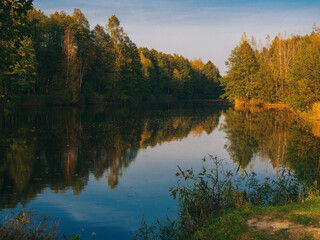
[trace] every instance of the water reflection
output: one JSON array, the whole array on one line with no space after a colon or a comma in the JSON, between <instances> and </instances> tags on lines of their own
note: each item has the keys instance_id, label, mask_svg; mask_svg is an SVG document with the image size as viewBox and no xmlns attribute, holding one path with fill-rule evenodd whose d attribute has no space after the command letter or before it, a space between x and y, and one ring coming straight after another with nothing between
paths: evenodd
<instances>
[{"instance_id":1,"label":"water reflection","mask_svg":"<svg viewBox=\"0 0 320 240\"><path fill-rule=\"evenodd\" d=\"M233 161L240 166L240 170L253 170L254 166L261 163L261 161L270 162L276 175L278 167L286 166L295 171L301 180L305 181L310 184L316 180L320 181L320 138L315 134L319 128L319 123L311 123L298 118L295 114L285 109L281 110L273 109L268 110L256 108L235 110L230 108L223 113L225 120L220 129L225 132L228 140L225 147Z\"/></svg>"},{"instance_id":2,"label":"water reflection","mask_svg":"<svg viewBox=\"0 0 320 240\"><path fill-rule=\"evenodd\" d=\"M320 126L320 122L315 122L295 121L291 126L290 131L289 129L290 140L287 147L287 162L289 167L295 170L301 180L305 181L309 184L313 184L315 180L318 182L320 181L320 140L319 136L315 135Z\"/></svg>"},{"instance_id":3,"label":"water reflection","mask_svg":"<svg viewBox=\"0 0 320 240\"><path fill-rule=\"evenodd\" d=\"M203 133L209 135L217 128L221 114L223 121L218 129L226 135L217 136L218 141L226 141L225 148L233 162L240 167L240 171L255 169L258 164L265 162L264 166L268 167L270 162L275 172L278 166L287 166L296 171L301 180L311 183L315 180L320 180L320 139L317 134L320 128L317 122L309 123L302 120L288 110L262 109L235 109L228 107L207 106L202 104L175 105L166 104L157 106L114 107L68 108L64 107L45 109L19 109L10 113L0 113L0 208L15 208L19 202L24 206L33 199L46 188L55 193L63 193L71 189L74 195L79 195L88 184L90 175L94 175L95 179L106 181L110 189L115 189L125 171L136 158L141 149L151 148L175 140L180 141L190 135L199 137ZM204 151L203 156L208 153Z\"/></svg>"},{"instance_id":4,"label":"water reflection","mask_svg":"<svg viewBox=\"0 0 320 240\"><path fill-rule=\"evenodd\" d=\"M81 109L76 108L24 109L1 114L0 121L0 208L14 208L18 202L24 206L46 188L56 193L62 193L71 188L74 195L79 195L88 184L90 172L94 175L96 179L107 178L108 185L112 190L116 187L124 171L136 157L140 149L151 147L174 140L182 140L190 134L199 135L205 131L208 135L218 126L221 108L211 107L195 104L178 106L167 105L136 107L125 107L115 106L106 108L102 107L85 108Z\"/></svg>"}]
</instances>

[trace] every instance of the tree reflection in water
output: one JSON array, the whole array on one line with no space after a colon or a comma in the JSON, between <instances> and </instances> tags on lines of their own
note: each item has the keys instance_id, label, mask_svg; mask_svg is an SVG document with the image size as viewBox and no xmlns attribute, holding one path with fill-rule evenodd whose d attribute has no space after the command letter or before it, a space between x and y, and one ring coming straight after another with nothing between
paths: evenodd
<instances>
[{"instance_id":1,"label":"tree reflection in water","mask_svg":"<svg viewBox=\"0 0 320 240\"><path fill-rule=\"evenodd\" d=\"M225 122L221 125L221 129L226 133L228 141L225 147L229 153L232 160L239 165L241 170L247 169L251 170L254 169L254 165L259 164L263 161L270 161L276 174L279 167L286 166L295 171L300 179L310 184L316 180L320 181L320 139L315 133L319 127L319 123L310 123L298 118L297 115L286 109L262 109L256 108L235 110L231 108L222 113L225 118Z\"/></svg>"},{"instance_id":2,"label":"tree reflection in water","mask_svg":"<svg viewBox=\"0 0 320 240\"><path fill-rule=\"evenodd\" d=\"M151 147L167 142L183 139L190 134L201 134L204 130L208 135L215 129L219 121L221 108L209 107L197 104L174 106L166 104L161 106L125 107L120 106L108 107L95 107L84 109L68 107L41 109L20 109L9 114L0 114L0 208L14 208L18 202L24 205L33 199L47 187L55 193L62 193L71 188L75 195L79 195L88 183L90 173L97 179L107 176L107 183L112 190L116 187L124 171L136 157L140 149Z\"/></svg>"},{"instance_id":3,"label":"tree reflection in water","mask_svg":"<svg viewBox=\"0 0 320 240\"><path fill-rule=\"evenodd\" d=\"M185 139L189 134L197 137L203 133L210 134L217 128L222 113L224 119L219 128L226 134L227 140L225 147L233 161L243 169L254 169L255 165L262 161L270 161L274 169L280 166L287 166L294 170L302 180L311 183L315 180L320 180L320 138L316 136L319 128L319 123L306 123L287 110L263 109L256 108L235 110L231 107L222 107L200 104L184 104L176 106L165 104L157 106L144 106L126 107L122 106L79 108L66 107L43 109L19 109L10 113L0 113L0 208L14 208L19 203L24 205L33 199L46 188L56 193L62 193L71 188L76 196L87 186L91 174L97 179L106 178L108 186L112 189L116 188L124 172L136 158L140 149L151 148L166 142Z\"/></svg>"}]
</instances>

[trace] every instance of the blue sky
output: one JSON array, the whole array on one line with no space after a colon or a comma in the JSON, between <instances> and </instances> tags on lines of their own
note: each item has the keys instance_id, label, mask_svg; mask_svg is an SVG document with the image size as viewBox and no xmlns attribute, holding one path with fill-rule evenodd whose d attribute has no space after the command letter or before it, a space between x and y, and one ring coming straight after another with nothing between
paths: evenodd
<instances>
[{"instance_id":1,"label":"blue sky","mask_svg":"<svg viewBox=\"0 0 320 240\"><path fill-rule=\"evenodd\" d=\"M301 1L293 0L272 1L260 0L160 0L96 0L92 1L86 0L35 0L33 4L47 14L62 10L72 15L73 8L80 8L88 19L92 28L97 24L106 25L109 17L114 14L119 18L125 31L137 45L155 49L167 53L175 53L180 54L190 59L201 58L205 61L212 60L223 74L226 70L225 63L231 51L238 43L244 31L249 36L253 35L257 41L261 40L264 44L267 33L273 38L278 32L299 33L305 34L310 33L314 22L320 23L320 1L310 0Z\"/></svg>"}]
</instances>

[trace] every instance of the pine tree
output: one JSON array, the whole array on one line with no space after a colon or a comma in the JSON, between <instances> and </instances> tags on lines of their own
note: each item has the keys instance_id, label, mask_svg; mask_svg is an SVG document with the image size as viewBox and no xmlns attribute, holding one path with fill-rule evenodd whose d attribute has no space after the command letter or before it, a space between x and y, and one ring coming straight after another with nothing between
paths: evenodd
<instances>
[{"instance_id":1,"label":"pine tree","mask_svg":"<svg viewBox=\"0 0 320 240\"><path fill-rule=\"evenodd\" d=\"M221 78L222 78L218 69L211 61L209 61L205 64L204 69L204 74L206 81L205 86L204 97L206 98L210 98L219 99L219 98L223 93L222 87L220 86L220 82Z\"/></svg>"},{"instance_id":2,"label":"pine tree","mask_svg":"<svg viewBox=\"0 0 320 240\"><path fill-rule=\"evenodd\" d=\"M88 78L88 80L95 91L108 97L110 97L112 93L112 72L114 68L114 64L115 58L114 54L113 45L111 41L110 35L106 33L103 27L98 25L94 28L93 35L93 41L95 48L96 53L96 57L94 61L92 66L92 70Z\"/></svg>"},{"instance_id":3,"label":"pine tree","mask_svg":"<svg viewBox=\"0 0 320 240\"><path fill-rule=\"evenodd\" d=\"M258 64L253 49L245 38L232 52L226 63L229 69L228 69L226 77L222 80L222 84L225 88L224 87L225 92L224 97L230 100L235 100L239 99L244 101L248 103L255 94L255 78L258 68Z\"/></svg>"},{"instance_id":4,"label":"pine tree","mask_svg":"<svg viewBox=\"0 0 320 240\"><path fill-rule=\"evenodd\" d=\"M122 100L120 101L125 101L131 97L140 97L140 83L142 76L141 67L142 69L140 57L138 49L125 32L124 32L122 27L120 27L120 22L118 18L114 15L109 18L107 30L111 38L113 45L115 59L113 73L113 98Z\"/></svg>"}]
</instances>

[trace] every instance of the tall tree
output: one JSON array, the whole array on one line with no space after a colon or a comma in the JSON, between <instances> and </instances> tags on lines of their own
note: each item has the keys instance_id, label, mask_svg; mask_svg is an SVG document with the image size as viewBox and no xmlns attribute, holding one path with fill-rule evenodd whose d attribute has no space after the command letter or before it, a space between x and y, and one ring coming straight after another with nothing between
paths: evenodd
<instances>
[{"instance_id":1,"label":"tall tree","mask_svg":"<svg viewBox=\"0 0 320 240\"><path fill-rule=\"evenodd\" d=\"M221 88L220 81L222 78L220 74L219 69L210 61L209 61L205 64L204 69L204 75L206 80L205 85L204 98L210 98L219 99L219 98L223 93L222 86Z\"/></svg>"},{"instance_id":2,"label":"tall tree","mask_svg":"<svg viewBox=\"0 0 320 240\"><path fill-rule=\"evenodd\" d=\"M13 78L13 89L15 93L30 94L34 90L36 79L35 81L36 71L36 63L35 52L33 46L32 40L28 37L24 37L18 50L17 54L17 58L14 65L10 69L9 73Z\"/></svg>"},{"instance_id":3,"label":"tall tree","mask_svg":"<svg viewBox=\"0 0 320 240\"><path fill-rule=\"evenodd\" d=\"M48 89L48 93L53 96L57 100L59 101L66 97L65 91L66 89L65 67L64 63L65 59L63 48L63 40L67 27L72 25L73 19L63 11L60 12L56 12L50 15L46 26L46 30L45 34L46 38L44 45L43 58L46 59L46 71L47 73L45 77L46 79L46 84Z\"/></svg>"},{"instance_id":4,"label":"tall tree","mask_svg":"<svg viewBox=\"0 0 320 240\"><path fill-rule=\"evenodd\" d=\"M64 58L63 65L65 70L63 76L65 76L66 81L65 88L67 96L73 103L77 102L80 86L79 81L80 81L78 68L79 70L79 61L77 55L77 49L78 47L74 36L72 32L70 27L67 27L63 39L63 54Z\"/></svg>"},{"instance_id":5,"label":"tall tree","mask_svg":"<svg viewBox=\"0 0 320 240\"><path fill-rule=\"evenodd\" d=\"M1 0L0 3L0 69L0 83L1 85L0 90L1 90L0 94L3 94L7 95L10 87L12 86L11 78L9 73L11 68L16 64L16 58L17 52L22 42L24 37L30 37L30 31L27 16L27 11L33 9L33 0Z\"/></svg>"},{"instance_id":6,"label":"tall tree","mask_svg":"<svg viewBox=\"0 0 320 240\"><path fill-rule=\"evenodd\" d=\"M143 80L141 85L142 91L142 92L144 95L148 95L152 93L152 86L154 85L155 75L154 77L155 71L154 66L151 60L147 56L148 53L146 49L139 49L140 56L142 67Z\"/></svg>"},{"instance_id":7,"label":"tall tree","mask_svg":"<svg viewBox=\"0 0 320 240\"><path fill-rule=\"evenodd\" d=\"M232 52L226 63L228 69L226 77L222 79L222 84L225 88L225 92L224 96L231 100L235 100L239 99L244 101L249 102L255 94L256 87L255 89L256 84L255 77L258 69L258 65L256 57L254 52L252 48L246 39L243 39L239 46L236 47Z\"/></svg>"},{"instance_id":8,"label":"tall tree","mask_svg":"<svg viewBox=\"0 0 320 240\"><path fill-rule=\"evenodd\" d=\"M47 54L49 50L48 47L48 41L49 31L48 24L49 18L40 10L33 9L28 11L27 17L31 26L32 34L32 39L36 57L37 67L37 74L35 86L35 90L36 94L44 94L49 95L49 87L51 78L50 69L53 64L52 59L52 55Z\"/></svg>"},{"instance_id":9,"label":"tall tree","mask_svg":"<svg viewBox=\"0 0 320 240\"><path fill-rule=\"evenodd\" d=\"M190 62L192 69L192 73L193 91L193 95L196 97L204 96L204 92L207 86L206 86L205 82L206 80L204 74L204 66L205 66L202 60L200 59L196 59L196 58L190 61Z\"/></svg>"},{"instance_id":10,"label":"tall tree","mask_svg":"<svg viewBox=\"0 0 320 240\"><path fill-rule=\"evenodd\" d=\"M80 9L76 8L75 7L72 17L73 21L73 25L72 27L75 33L74 33L78 48L77 49L78 56L79 62L79 82L80 90L82 85L83 84L84 78L87 74L96 56L95 53L95 49L93 45L91 40L90 27L89 23L87 19Z\"/></svg>"},{"instance_id":11,"label":"tall tree","mask_svg":"<svg viewBox=\"0 0 320 240\"><path fill-rule=\"evenodd\" d=\"M179 55L174 55L174 67L176 71L173 72L173 76L174 84L178 85L173 87L177 89L178 90L180 90L175 93L178 94L178 97L188 97L188 98L192 97L193 92L191 74L192 70L190 62L185 58Z\"/></svg>"},{"instance_id":12,"label":"tall tree","mask_svg":"<svg viewBox=\"0 0 320 240\"><path fill-rule=\"evenodd\" d=\"M109 18L108 24L106 28L111 38L113 44L115 60L113 72L113 97L122 101L126 101L130 97L139 97L139 82L142 76L141 67L141 62L139 53L138 49L134 43L130 39L120 26L120 22L118 18L114 15Z\"/></svg>"},{"instance_id":13,"label":"tall tree","mask_svg":"<svg viewBox=\"0 0 320 240\"><path fill-rule=\"evenodd\" d=\"M92 67L92 71L88 77L88 82L90 82L91 86L96 92L100 94L104 94L111 97L112 91L112 77L115 59L113 45L111 41L110 34L106 33L103 27L97 24L93 31L93 42L95 47L96 57L94 60Z\"/></svg>"},{"instance_id":14,"label":"tall tree","mask_svg":"<svg viewBox=\"0 0 320 240\"><path fill-rule=\"evenodd\" d=\"M289 86L290 94L287 98L287 100L294 109L303 110L309 110L314 102L320 101L320 48L310 44L307 48L302 50L299 55L297 60L292 67L290 77L288 82Z\"/></svg>"},{"instance_id":15,"label":"tall tree","mask_svg":"<svg viewBox=\"0 0 320 240\"><path fill-rule=\"evenodd\" d=\"M275 83L272 72L271 67L271 61L269 55L269 49L265 48L258 54L257 59L259 65L259 69L256 77L257 81L256 90L256 98L257 98L262 101L269 102L275 102L278 100L275 87Z\"/></svg>"}]
</instances>

